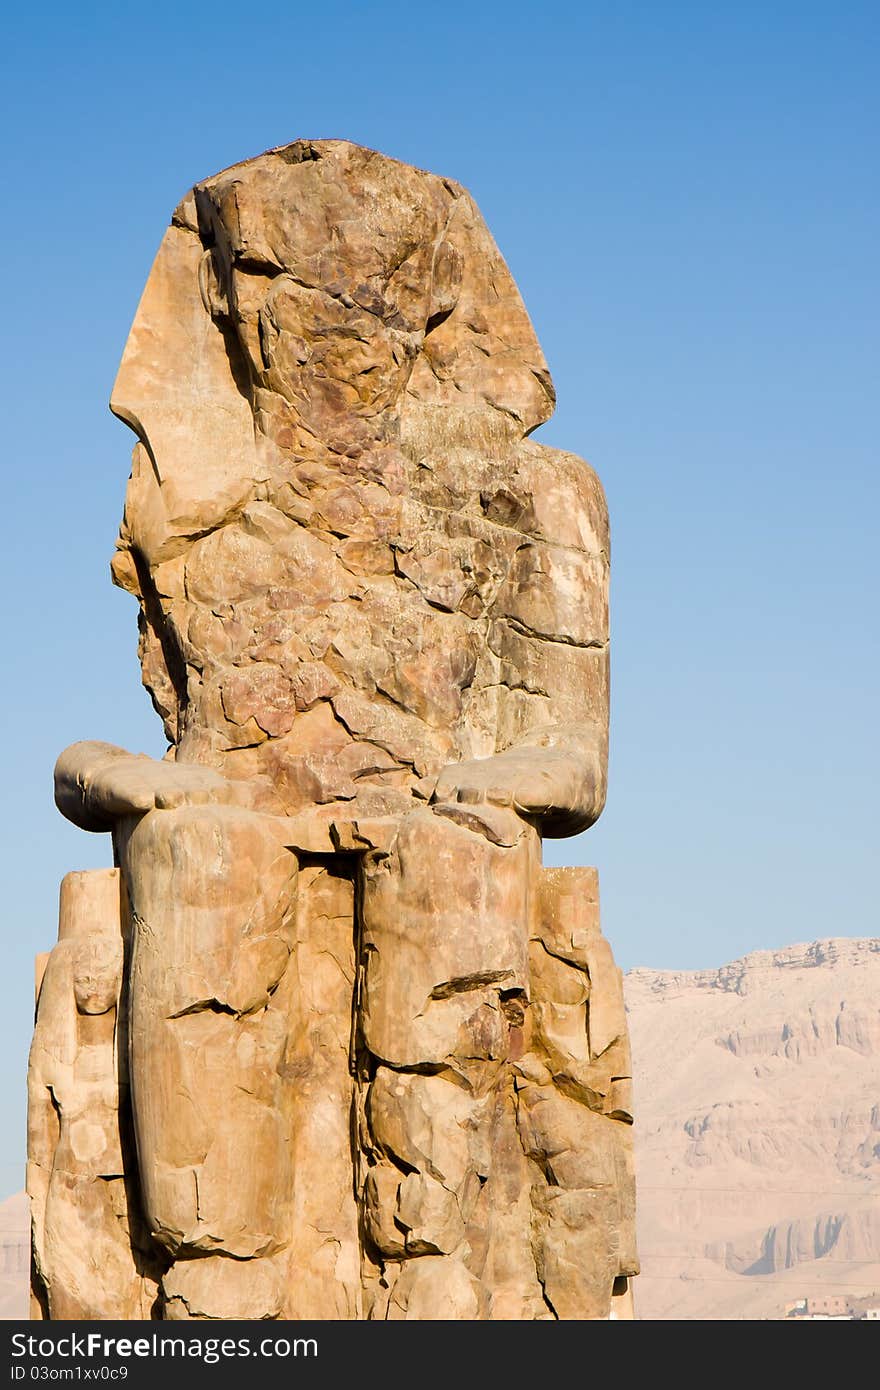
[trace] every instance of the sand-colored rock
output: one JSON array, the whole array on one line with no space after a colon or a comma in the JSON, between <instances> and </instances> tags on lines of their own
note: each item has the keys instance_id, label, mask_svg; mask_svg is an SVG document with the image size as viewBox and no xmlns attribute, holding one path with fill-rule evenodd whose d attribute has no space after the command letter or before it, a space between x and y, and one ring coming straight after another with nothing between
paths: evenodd
<instances>
[{"instance_id":1,"label":"sand-colored rock","mask_svg":"<svg viewBox=\"0 0 880 1390\"><path fill-rule=\"evenodd\" d=\"M472 200L459 185L341 141L298 142L204 180L177 207L144 291L113 391L112 408L138 434L113 576L139 600L142 673L170 742L162 763L99 742L73 745L56 765L57 805L81 828L112 832L121 910L106 929L119 948L111 1005L126 1022L126 1077L114 1074L109 1020L102 1063L138 1140L114 1161L149 1232L150 1261L137 1263L140 1284L119 1272L112 1306L100 1271L68 1270L68 1229L50 1227L53 1174L70 1169L70 1221L83 1218L92 1169L62 1164L47 1136L53 1038L72 999L64 937L49 959L40 995L33 1072L35 1283L42 1316L134 1317L148 1304L162 1318L528 1319L629 1317L629 1280L635 1272L628 1049L619 975L599 929L595 871L541 869L541 839L589 827L604 805L608 714L608 532L602 488L586 463L528 438L554 407L550 376L514 283ZM74 1045L70 1114L116 1113L77 1069Z\"/></svg>"}]
</instances>

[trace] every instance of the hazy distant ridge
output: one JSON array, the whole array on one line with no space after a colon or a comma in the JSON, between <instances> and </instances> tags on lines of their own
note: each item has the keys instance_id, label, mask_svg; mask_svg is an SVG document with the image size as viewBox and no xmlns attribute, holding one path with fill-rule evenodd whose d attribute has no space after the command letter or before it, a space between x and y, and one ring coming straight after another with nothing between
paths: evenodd
<instances>
[{"instance_id":1,"label":"hazy distant ridge","mask_svg":"<svg viewBox=\"0 0 880 1390\"><path fill-rule=\"evenodd\" d=\"M702 1318L771 1316L801 1292L880 1290L880 939L834 938L778 950L754 952L715 971L676 972L636 969L625 977L634 1055L640 1226L644 1276L638 1284L642 1317Z\"/></svg>"}]
</instances>

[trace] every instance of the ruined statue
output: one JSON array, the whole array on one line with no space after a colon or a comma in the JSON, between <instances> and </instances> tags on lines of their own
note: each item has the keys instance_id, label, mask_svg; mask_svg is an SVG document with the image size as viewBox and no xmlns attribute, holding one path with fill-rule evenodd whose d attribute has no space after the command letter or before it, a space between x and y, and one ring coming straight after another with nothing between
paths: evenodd
<instances>
[{"instance_id":1,"label":"ruined statue","mask_svg":"<svg viewBox=\"0 0 880 1390\"><path fill-rule=\"evenodd\" d=\"M56 764L56 804L80 828L112 834L114 867L64 879L58 945L43 961L29 1076L29 1185L33 1216L33 1310L39 1318L603 1319L630 1316L635 1255L629 1052L619 973L600 931L595 870L542 868L542 837L574 835L594 823L605 801L608 712L608 530L602 488L587 463L529 438L554 409L552 381L514 282L472 200L460 185L343 141L296 141L198 183L175 211L142 295L110 403L137 438L112 577L138 599L142 674L170 743L163 761L94 741L72 745Z\"/></svg>"}]
</instances>

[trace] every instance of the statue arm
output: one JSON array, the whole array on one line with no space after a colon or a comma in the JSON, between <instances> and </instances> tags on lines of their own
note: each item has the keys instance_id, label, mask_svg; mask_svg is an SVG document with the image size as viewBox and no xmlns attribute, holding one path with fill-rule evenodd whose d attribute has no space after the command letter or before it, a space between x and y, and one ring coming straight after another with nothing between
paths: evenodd
<instances>
[{"instance_id":1,"label":"statue arm","mask_svg":"<svg viewBox=\"0 0 880 1390\"><path fill-rule=\"evenodd\" d=\"M576 834L593 824L603 809L606 783L604 751L588 731L576 725L560 725L536 730L517 745L487 758L470 760L445 768L439 776L433 798L434 803L490 804L510 807L527 819L535 821L544 836L555 837Z\"/></svg>"},{"instance_id":2,"label":"statue arm","mask_svg":"<svg viewBox=\"0 0 880 1390\"><path fill-rule=\"evenodd\" d=\"M55 766L55 801L62 815L84 830L108 832L119 817L147 812L158 806L169 809L178 805L225 801L230 799L230 784L218 773L206 767L160 761L141 754L134 755L115 745L96 741L82 741L69 746L60 756Z\"/></svg>"}]
</instances>

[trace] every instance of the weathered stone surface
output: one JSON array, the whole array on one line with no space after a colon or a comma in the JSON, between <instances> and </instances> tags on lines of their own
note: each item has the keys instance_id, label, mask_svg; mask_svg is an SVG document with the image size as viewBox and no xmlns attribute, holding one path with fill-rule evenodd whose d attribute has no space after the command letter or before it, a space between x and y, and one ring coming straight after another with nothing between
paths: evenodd
<instances>
[{"instance_id":1,"label":"weathered stone surface","mask_svg":"<svg viewBox=\"0 0 880 1390\"><path fill-rule=\"evenodd\" d=\"M170 742L162 763L99 742L73 745L56 765L56 802L83 829L112 832L125 903L113 958L101 926L84 930L89 956L75 981L64 937L46 965L32 1068L32 1140L36 1286L43 1316L92 1307L96 1316L132 1317L149 1304L163 1318L600 1318L623 1315L633 1272L628 1049L618 973L599 930L595 872L541 869L541 838L587 828L604 805L607 743L607 521L601 487L587 464L526 437L553 409L552 383L518 292L473 202L459 185L342 141L296 142L205 180L178 206L147 283L113 391L112 408L138 435L112 575L139 600L141 670ZM49 1138L56 1048L46 1040L72 1016L106 1019L109 998L124 1017L136 1146L101 1162L142 1207L150 1254L107 1295L100 1270L66 1266L75 1223L87 1218L93 1157L65 1158L67 1113L101 1135L128 1096L79 1081L77 1043L65 1042L77 1080L61 1104L63 1140ZM132 1261L123 1219L114 1225L121 1271ZM65 1183L67 1223L47 1237ZM103 1040L108 1088L117 1055Z\"/></svg>"},{"instance_id":2,"label":"weathered stone surface","mask_svg":"<svg viewBox=\"0 0 880 1390\"><path fill-rule=\"evenodd\" d=\"M391 852L367 855L363 872L363 971L359 1021L364 1044L372 1055L393 1066L445 1065L455 1069L457 1058L494 1060L505 1055L508 1045L498 996L524 993L528 986L527 944L529 932L530 886L539 863L535 832L520 821L513 826L516 842L506 847L427 808L413 811L402 820Z\"/></svg>"},{"instance_id":3,"label":"weathered stone surface","mask_svg":"<svg viewBox=\"0 0 880 1390\"><path fill-rule=\"evenodd\" d=\"M28 1189L32 1202L34 1315L59 1319L125 1319L150 1317L163 1267L160 1251L150 1251L126 1178L135 1168L125 1058L126 1024L120 1000L126 920L118 869L67 874L61 886L58 943L47 960L38 991L37 1014L28 1073Z\"/></svg>"},{"instance_id":4,"label":"weathered stone surface","mask_svg":"<svg viewBox=\"0 0 880 1390\"><path fill-rule=\"evenodd\" d=\"M284 1243L292 1182L289 1139L290 1089L284 1078L293 904L296 891L296 862L254 813L226 807L190 807L145 814L130 830L122 856L136 932L130 975L130 1064L141 1181L154 1235L174 1257L210 1250L241 1258L271 1254Z\"/></svg>"}]
</instances>

